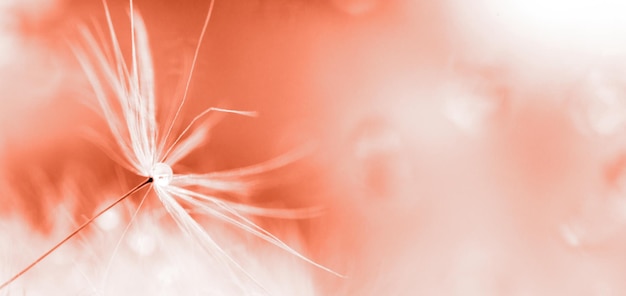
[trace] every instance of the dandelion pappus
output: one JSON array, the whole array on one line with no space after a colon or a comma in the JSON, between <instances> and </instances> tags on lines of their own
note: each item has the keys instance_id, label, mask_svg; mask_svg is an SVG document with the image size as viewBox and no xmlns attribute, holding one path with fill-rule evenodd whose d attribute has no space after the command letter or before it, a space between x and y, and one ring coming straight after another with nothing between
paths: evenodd
<instances>
[{"instance_id":1,"label":"dandelion pappus","mask_svg":"<svg viewBox=\"0 0 626 296\"><path fill-rule=\"evenodd\" d=\"M262 173L282 167L301 157L306 149L295 151L256 165L232 170L198 174L178 174L171 168L207 140L207 132L215 122L209 121L199 122L212 113L234 114L252 117L256 116L255 112L215 108L209 108L194 117L176 137L174 128L186 100L199 52L214 6L214 0L210 1L209 9L200 34L184 89L181 101L170 121L161 126L157 116L154 69L145 23L130 0L129 7L131 34L131 60L129 65L124 58L107 3L103 0L111 48L103 47L86 27L79 28L86 45L72 47L93 89L98 104L119 151L117 161L136 175L147 177L144 181L94 216L24 269L1 285L1 290L53 252L104 213L149 184L165 209L184 232L197 241L211 258L222 264L232 275L235 282L248 278L264 291L264 287L221 247L193 217L185 206L192 208L194 213L201 213L235 226L270 243L319 268L336 275L340 275L302 255L275 236L250 220L246 215L286 218L302 218L307 216L307 211L264 208L218 198L219 194L246 192L250 185L248 179Z\"/></svg>"}]
</instances>

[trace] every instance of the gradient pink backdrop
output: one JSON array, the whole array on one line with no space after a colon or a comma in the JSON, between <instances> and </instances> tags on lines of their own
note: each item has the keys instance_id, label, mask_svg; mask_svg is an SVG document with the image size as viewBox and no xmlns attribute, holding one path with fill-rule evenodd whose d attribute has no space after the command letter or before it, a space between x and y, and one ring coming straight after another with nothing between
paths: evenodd
<instances>
[{"instance_id":1,"label":"gradient pink backdrop","mask_svg":"<svg viewBox=\"0 0 626 296\"><path fill-rule=\"evenodd\" d=\"M323 205L326 214L299 222L260 218L259 223L318 262L348 276L342 279L319 270L267 244L248 238L235 229L209 223L204 225L249 263L252 271L270 284L275 295L621 295L623 291L626 197L624 184L626 104L623 69L626 24L616 12L625 7L617 1L458 1L296 0L218 1L202 47L183 116L187 121L209 106L259 111L259 118L225 117L212 132L211 141L182 162L180 170L210 171L251 165L312 141L318 147L310 156L263 178L269 185L249 197L250 202L289 207ZM104 13L101 1L59 1L31 0L0 3L0 281L9 277L83 221L142 180L117 165L85 136L88 129L108 136L105 124L94 108L93 93L68 44L78 41L77 25L84 23L105 29ZM49 295L98 294L207 293L207 284L229 296L227 278L196 264L197 248L178 233L153 197L110 264L111 253L138 202L138 197L128 200L16 282L6 294ZM154 56L160 108L167 108L184 83L209 1L134 1L146 21ZM109 2L122 47L129 48L127 0ZM104 288L88 279L100 280L107 265L110 271Z\"/></svg>"}]
</instances>

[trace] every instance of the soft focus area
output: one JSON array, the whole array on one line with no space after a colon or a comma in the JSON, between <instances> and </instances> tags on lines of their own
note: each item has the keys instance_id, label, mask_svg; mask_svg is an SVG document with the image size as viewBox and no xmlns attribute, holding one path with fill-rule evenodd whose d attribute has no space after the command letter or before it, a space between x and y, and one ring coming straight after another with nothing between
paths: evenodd
<instances>
[{"instance_id":1,"label":"soft focus area","mask_svg":"<svg viewBox=\"0 0 626 296\"><path fill-rule=\"evenodd\" d=\"M207 133L209 139L171 168L178 173L204 173L250 166L307 146L306 154L277 169L259 174L252 191L220 195L224 200L282 209L316 209L297 218L248 216L251 220L311 260L342 275L335 275L237 227L185 207L225 251L257 282L233 280L167 213L154 193L145 187L110 210L14 282L0 290L0 295L499 295L626 295L626 167L626 23L622 1L420 0L216 0L193 72L189 92L174 129L180 131L209 106L258 112L256 117L220 114ZM71 232L143 180L118 162L114 141L75 50L84 28L91 30L99 42L110 43L105 10L101 0L0 0L0 284L21 270ZM168 116L179 107L210 1L135 0L134 6L145 22L154 64L158 116ZM128 0L106 1L124 58L132 57Z\"/></svg>"}]
</instances>

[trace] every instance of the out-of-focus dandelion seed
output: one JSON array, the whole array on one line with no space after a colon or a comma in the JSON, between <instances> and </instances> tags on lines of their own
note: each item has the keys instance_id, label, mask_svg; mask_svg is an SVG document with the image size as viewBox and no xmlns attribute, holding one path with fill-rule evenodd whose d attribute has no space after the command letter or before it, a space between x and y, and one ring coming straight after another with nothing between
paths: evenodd
<instances>
[{"instance_id":1,"label":"out-of-focus dandelion seed","mask_svg":"<svg viewBox=\"0 0 626 296\"><path fill-rule=\"evenodd\" d=\"M247 278L264 291L263 285L253 277L215 241L190 214L186 206L196 213L202 213L235 226L268 242L317 267L336 275L340 275L304 256L245 216L250 215L260 216L302 218L301 211L262 208L218 198L221 194L235 195L247 192L252 185L248 181L251 177L283 166L301 157L304 152L299 150L250 167L202 174L175 174L172 169L174 165L207 140L207 133L214 123L205 118L212 113L228 113L254 117L257 113L216 108L210 108L199 114L175 137L174 127L186 99L200 47L213 9L214 1L210 1L208 12L196 48L180 105L170 120L164 123L157 120L157 108L153 62L148 40L147 29L139 13L134 10L133 0L130 1L131 49L131 60L129 65L123 56L107 4L104 0L104 7L111 43L110 48L101 45L88 29L81 27L86 46L73 46L74 51L94 91L97 100L121 155L118 159L126 168L147 179L92 218L26 268L0 286L1 289L23 274L90 223L118 203L146 186L150 185L167 211L182 230L197 241L206 253L228 270L235 282L241 282L242 278ZM145 245L139 244L139 253L145 253Z\"/></svg>"},{"instance_id":2,"label":"out-of-focus dandelion seed","mask_svg":"<svg viewBox=\"0 0 626 296\"><path fill-rule=\"evenodd\" d=\"M351 148L349 155L353 156L355 163L351 166L356 168L351 174L361 186L365 187L366 191L378 197L389 197L396 196L402 189L406 189L406 185L412 177L410 163L407 158L409 153L406 150L406 145L405 140L395 126L387 119L379 117L367 117L360 122L352 132L351 141L352 139Z\"/></svg>"},{"instance_id":3,"label":"out-of-focus dandelion seed","mask_svg":"<svg viewBox=\"0 0 626 296\"><path fill-rule=\"evenodd\" d=\"M137 232L130 235L129 244L131 249L136 253L141 256L148 256L152 254L155 250L157 246L156 238L147 233L141 232Z\"/></svg>"},{"instance_id":4,"label":"out-of-focus dandelion seed","mask_svg":"<svg viewBox=\"0 0 626 296\"><path fill-rule=\"evenodd\" d=\"M612 71L611 66L603 66L602 68L593 70L588 73L568 102L572 120L581 133L588 136L596 136L621 142L621 138L626 127L626 101L624 84L626 80L620 68ZM563 239L571 246L581 246L602 244L619 238L619 234L626 232L626 173L624 169L624 159L620 158L615 164L610 166L606 175L606 189L584 200L577 211L569 221L563 224L560 228Z\"/></svg>"},{"instance_id":5,"label":"out-of-focus dandelion seed","mask_svg":"<svg viewBox=\"0 0 626 296\"><path fill-rule=\"evenodd\" d=\"M375 120L370 120L363 122L357 131L358 133L355 145L355 153L358 158L367 158L373 155L393 153L400 149L402 145L399 134L383 123Z\"/></svg>"},{"instance_id":6,"label":"out-of-focus dandelion seed","mask_svg":"<svg viewBox=\"0 0 626 296\"><path fill-rule=\"evenodd\" d=\"M564 240L570 245L574 247L601 244L616 238L616 235L624 230L626 226L626 197L622 196L611 196L607 199L590 201L583 205L582 209L568 222L561 226L561 233Z\"/></svg>"},{"instance_id":7,"label":"out-of-focus dandelion seed","mask_svg":"<svg viewBox=\"0 0 626 296\"><path fill-rule=\"evenodd\" d=\"M94 221L99 228L105 231L110 231L114 229L119 226L121 222L121 218L119 213L117 209L113 208L103 214Z\"/></svg>"},{"instance_id":8,"label":"out-of-focus dandelion seed","mask_svg":"<svg viewBox=\"0 0 626 296\"><path fill-rule=\"evenodd\" d=\"M614 135L622 130L626 123L626 100L625 93L622 86L623 82L617 81L615 77L610 78L599 72L595 71L590 74L587 80L583 83L583 88L574 100L572 107L573 115L575 122L582 132L604 136L609 136Z\"/></svg>"},{"instance_id":9,"label":"out-of-focus dandelion seed","mask_svg":"<svg viewBox=\"0 0 626 296\"><path fill-rule=\"evenodd\" d=\"M495 124L496 118L504 112L506 108L505 99L489 93L469 88L451 86L450 88L444 90L443 109L445 116L460 129L465 132L471 134L475 134L483 132L491 124Z\"/></svg>"},{"instance_id":10,"label":"out-of-focus dandelion seed","mask_svg":"<svg viewBox=\"0 0 626 296\"><path fill-rule=\"evenodd\" d=\"M626 231L626 173L623 160L619 160L614 168L610 169L606 179L607 187L601 194L584 200L580 206L578 211L573 214L570 220L563 224L560 229L563 239L570 245L574 247L589 245L601 244L616 238L618 234Z\"/></svg>"}]
</instances>

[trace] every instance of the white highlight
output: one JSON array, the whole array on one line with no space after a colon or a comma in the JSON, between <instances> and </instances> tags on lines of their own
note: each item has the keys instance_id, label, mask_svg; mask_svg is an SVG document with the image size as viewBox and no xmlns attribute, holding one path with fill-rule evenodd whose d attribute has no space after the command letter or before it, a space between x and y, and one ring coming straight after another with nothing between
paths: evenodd
<instances>
[{"instance_id":1,"label":"white highlight","mask_svg":"<svg viewBox=\"0 0 626 296\"><path fill-rule=\"evenodd\" d=\"M150 235L143 233L136 233L130 237L128 244L132 250L136 253L141 256L148 256L154 253L157 247L157 243L154 237Z\"/></svg>"},{"instance_id":2,"label":"white highlight","mask_svg":"<svg viewBox=\"0 0 626 296\"><path fill-rule=\"evenodd\" d=\"M461 87L460 89L454 88L446 91L443 111L446 117L459 128L465 132L474 133L481 132L499 112L502 112L503 107L501 101L488 95L480 94L470 89L465 89Z\"/></svg>"},{"instance_id":3,"label":"white highlight","mask_svg":"<svg viewBox=\"0 0 626 296\"><path fill-rule=\"evenodd\" d=\"M117 209L113 208L107 211L94 221L99 228L105 231L110 231L114 229L120 224L121 218L119 214Z\"/></svg>"}]
</instances>

